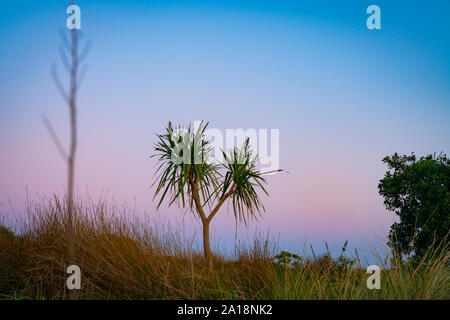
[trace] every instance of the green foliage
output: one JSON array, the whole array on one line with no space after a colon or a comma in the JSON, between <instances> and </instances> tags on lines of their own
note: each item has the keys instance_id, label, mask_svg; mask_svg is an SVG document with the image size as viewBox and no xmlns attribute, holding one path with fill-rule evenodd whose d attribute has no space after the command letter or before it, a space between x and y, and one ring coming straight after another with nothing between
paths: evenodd
<instances>
[{"instance_id":1,"label":"green foliage","mask_svg":"<svg viewBox=\"0 0 450 320\"><path fill-rule=\"evenodd\" d=\"M393 156L384 157L383 162L388 165L389 170L378 185L379 192L384 198L384 203L387 209L399 216L400 222L393 224L389 235L389 244L398 254L412 254L412 258L416 261L423 257L430 247L439 247L448 249L448 236L450 225L450 160L444 155L428 155L419 159L414 154L399 156L396 152Z\"/></svg>"},{"instance_id":2,"label":"green foliage","mask_svg":"<svg viewBox=\"0 0 450 320\"><path fill-rule=\"evenodd\" d=\"M167 194L170 195L169 205L173 204L175 201L179 201L180 206L185 207L188 199L190 208L193 206L193 199L191 195L191 181L198 181L201 196L204 203L207 203L215 193L218 187L217 182L217 167L211 163L209 157L211 149L208 145L210 143L205 139L204 132L208 124L199 127L197 132L193 132L190 126L186 129L180 128L174 129L170 121L165 134L157 135L158 141L155 147L156 153L151 157L157 157L160 164L156 172L157 177L154 182L157 186L154 197L162 192L158 206L159 207Z\"/></svg>"},{"instance_id":3,"label":"green foliage","mask_svg":"<svg viewBox=\"0 0 450 320\"><path fill-rule=\"evenodd\" d=\"M246 140L241 150L236 148L227 154L223 152L225 161L222 165L226 172L222 185L222 198L234 182L235 190L232 196L233 210L235 217L246 224L251 217L255 218L259 215L261 207L264 211L264 207L260 201L257 191L259 187L267 196L268 194L263 185L266 182L261 173L255 169L256 158L251 153L249 145L249 139Z\"/></svg>"},{"instance_id":4,"label":"green foliage","mask_svg":"<svg viewBox=\"0 0 450 320\"><path fill-rule=\"evenodd\" d=\"M307 265L310 267L318 267L324 269L329 269L329 271L336 271L340 273L346 272L356 265L356 259L351 259L347 257L343 254L347 243L347 241L344 246L341 254L336 259L332 258L330 252L320 257L316 258L315 256L313 260L306 260L302 257L296 254L286 251L282 251L278 254L271 258L275 265L284 268L296 268Z\"/></svg>"},{"instance_id":5,"label":"green foliage","mask_svg":"<svg viewBox=\"0 0 450 320\"><path fill-rule=\"evenodd\" d=\"M186 207L189 203L189 208L193 210L195 199L195 193L198 188L201 205L196 207L197 211L202 211L205 206L211 208L216 200L218 205L215 209L220 207L225 199L232 197L233 211L236 219L246 224L250 218L255 218L264 208L260 201L257 188L268 194L264 186L266 180L262 177L263 173L255 169L256 157L251 153L248 138L242 147L222 152L225 161L218 164L212 156L212 148L209 140L204 133L208 125L201 123L195 133L190 126L186 128L179 127L175 130L170 122L165 133L158 136L158 141L155 147L156 154L152 155L157 158L160 164L157 170L157 176L154 182L157 186L154 197L161 195L157 206L159 207L167 195L170 199L169 206L177 201L181 207ZM213 209L211 217L218 211Z\"/></svg>"},{"instance_id":6,"label":"green foliage","mask_svg":"<svg viewBox=\"0 0 450 320\"><path fill-rule=\"evenodd\" d=\"M287 251L282 251L277 255L272 258L272 259L277 265L285 267L293 267L297 266L301 264L303 260L299 255L294 254Z\"/></svg>"},{"instance_id":7,"label":"green foliage","mask_svg":"<svg viewBox=\"0 0 450 320\"><path fill-rule=\"evenodd\" d=\"M356 260L355 259L351 259L341 254L337 259L333 260L332 264L332 268L336 270L340 273L346 272L346 271L350 269L356 264Z\"/></svg>"}]
</instances>

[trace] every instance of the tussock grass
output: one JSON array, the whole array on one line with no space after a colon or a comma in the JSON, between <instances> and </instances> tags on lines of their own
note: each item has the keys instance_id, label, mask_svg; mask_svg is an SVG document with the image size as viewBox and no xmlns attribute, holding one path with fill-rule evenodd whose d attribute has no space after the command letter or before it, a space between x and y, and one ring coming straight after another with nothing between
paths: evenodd
<instances>
[{"instance_id":1,"label":"tussock grass","mask_svg":"<svg viewBox=\"0 0 450 320\"><path fill-rule=\"evenodd\" d=\"M115 207L101 202L87 205L79 203L75 206L74 225L75 255L82 272L82 288L77 294L78 299L450 299L449 253L446 249L428 258L426 265L407 263L398 258L380 258L381 273L381 290L370 290L365 286L368 275L357 259L344 258L333 259L328 255L313 258L293 257L283 253L275 259L277 247L266 237L257 237L252 246L241 246L236 249L235 260L218 254L213 255L213 269L209 268L201 253L193 249L192 240L184 237L182 233L172 228L127 217ZM65 204L55 197L38 204L32 204L27 207L28 219L17 221L14 230L20 230L19 234L15 234L5 227L0 227L0 294L3 299L70 299L70 291L66 289L67 247Z\"/></svg>"}]
</instances>

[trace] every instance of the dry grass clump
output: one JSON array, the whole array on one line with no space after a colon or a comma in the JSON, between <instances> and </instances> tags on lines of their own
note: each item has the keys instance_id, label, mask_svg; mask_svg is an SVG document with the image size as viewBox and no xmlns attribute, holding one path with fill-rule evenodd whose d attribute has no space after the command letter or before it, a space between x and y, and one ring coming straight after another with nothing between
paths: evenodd
<instances>
[{"instance_id":1,"label":"dry grass clump","mask_svg":"<svg viewBox=\"0 0 450 320\"><path fill-rule=\"evenodd\" d=\"M368 290L366 286L367 275L365 270L356 259L345 258L342 254L337 260L328 255L308 259L283 252L276 256L276 246L266 237L257 237L253 245L237 247L234 260L215 253L213 260L213 269L209 268L201 253L193 249L193 239L184 237L183 233L167 225L145 222L127 216L116 207L101 203L87 205L79 203L75 206L74 225L75 256L82 273L82 287L76 297L83 299L450 299L449 253L447 249L429 259L432 263L415 265L392 260L388 266L380 259L380 265L383 269L381 276L381 290ZM67 299L71 297L66 285L67 252L66 217L62 201L55 197L27 207L28 218L16 224L14 228L21 231L16 235L5 227L0 227L0 295L7 299Z\"/></svg>"}]
</instances>

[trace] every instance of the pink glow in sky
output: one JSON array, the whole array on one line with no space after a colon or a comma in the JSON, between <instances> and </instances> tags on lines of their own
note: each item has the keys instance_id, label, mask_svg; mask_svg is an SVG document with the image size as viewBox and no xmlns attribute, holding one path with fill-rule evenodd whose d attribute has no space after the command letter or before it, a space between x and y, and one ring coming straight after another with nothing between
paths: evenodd
<instances>
[{"instance_id":1,"label":"pink glow in sky","mask_svg":"<svg viewBox=\"0 0 450 320\"><path fill-rule=\"evenodd\" d=\"M116 202L136 203L137 209L150 215L155 214L152 184L155 162L150 158L156 133L162 132L168 121L184 125L203 118L220 130L241 128L280 129L280 166L287 172L268 177L270 197L263 197L267 213L257 226L280 238L281 244L292 249L302 247L305 239L320 247L326 240L337 248L347 239L353 247L361 247L376 234L384 236L394 220L393 214L386 211L376 187L386 170L381 159L395 152L423 154L450 150L450 133L449 46L442 36L448 29L448 18L435 18L447 11L419 5L424 19L410 19L419 4L386 4L385 27L379 33L366 30L364 22L365 11L350 5L332 9L327 6L299 4L302 8L283 8L273 3L273 11L254 7L244 8L157 6L149 10L120 3L115 6L80 1L84 13L83 30L93 45L88 57L89 69L79 94L79 146L76 167L76 183L78 191L82 196L87 188L94 199L105 193ZM65 23L65 7L49 2L35 8L15 1L3 7L0 17L0 211L5 217L11 214L10 202L17 213L23 212L27 186L30 198L64 192L66 169L41 120L43 113L47 116L66 145L68 140L68 112L51 79L49 66L57 61L59 70L63 74L57 48L59 42L57 30ZM234 223L231 212L224 207L213 223L216 237L234 243ZM180 215L176 207L161 206L160 214L174 220ZM241 228L239 236L244 237L251 231ZM199 226L193 221L192 232Z\"/></svg>"}]
</instances>

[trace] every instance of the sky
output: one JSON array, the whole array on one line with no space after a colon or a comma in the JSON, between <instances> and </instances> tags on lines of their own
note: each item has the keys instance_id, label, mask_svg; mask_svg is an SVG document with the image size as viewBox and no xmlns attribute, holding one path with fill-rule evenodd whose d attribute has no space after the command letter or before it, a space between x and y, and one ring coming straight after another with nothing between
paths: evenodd
<instances>
[{"instance_id":1,"label":"sky","mask_svg":"<svg viewBox=\"0 0 450 320\"><path fill-rule=\"evenodd\" d=\"M211 127L221 129L280 129L280 167L288 172L268 177L269 197L262 197L266 210L264 217L250 228L239 226L238 239L246 239L259 230L277 237L282 248L298 252L309 242L320 252L326 242L337 251L347 239L351 247L366 249L373 245L382 245L395 216L384 208L376 186L387 169L382 162L383 158L396 152L422 155L435 152L450 153L450 59L449 22L450 2L446 1L231 1L114 1L76 1L81 9L82 33L93 44L86 59L88 69L80 90L78 103L79 143L76 166L76 186L80 195L88 193L95 199L105 194L113 202L132 204L145 216L159 215L174 222L181 216L179 208L163 205L157 212L152 187L155 161L151 158L156 133L162 133L168 121L185 125L197 120L208 120ZM67 1L10 1L0 0L0 214L6 216L23 212L26 198L37 199L45 195L62 194L65 190L66 168L42 122L43 114L49 119L63 143L68 146L69 128L68 110L57 90L50 74L51 65L55 64L64 84L68 82L58 51L61 41L58 30L65 30ZM235 244L235 225L231 208L224 207L212 223L215 246L229 248ZM381 8L381 30L368 30L366 8L373 3ZM189 232L199 232L199 223L186 216Z\"/></svg>"}]
</instances>

